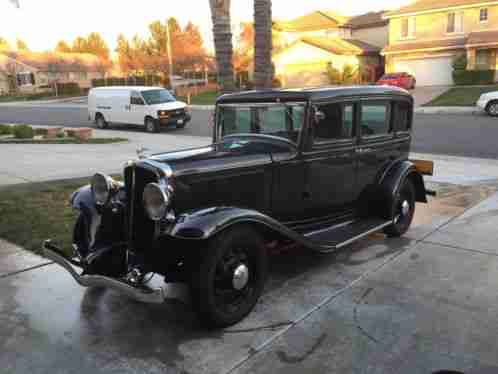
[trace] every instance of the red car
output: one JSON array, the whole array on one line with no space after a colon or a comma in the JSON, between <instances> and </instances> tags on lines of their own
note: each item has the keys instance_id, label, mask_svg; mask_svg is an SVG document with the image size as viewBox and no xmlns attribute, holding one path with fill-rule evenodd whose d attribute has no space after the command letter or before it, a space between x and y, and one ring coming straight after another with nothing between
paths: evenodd
<instances>
[{"instance_id":1,"label":"red car","mask_svg":"<svg viewBox=\"0 0 498 374\"><path fill-rule=\"evenodd\" d=\"M401 73L392 73L383 75L378 81L376 85L389 85L398 87L406 89L414 89L416 84L416 78L411 75L407 73L403 72Z\"/></svg>"}]
</instances>

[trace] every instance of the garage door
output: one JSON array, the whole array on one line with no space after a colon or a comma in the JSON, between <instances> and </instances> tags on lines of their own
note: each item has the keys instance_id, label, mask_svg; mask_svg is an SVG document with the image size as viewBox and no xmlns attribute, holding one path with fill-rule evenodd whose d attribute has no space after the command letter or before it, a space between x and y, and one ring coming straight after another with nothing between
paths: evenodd
<instances>
[{"instance_id":1,"label":"garage door","mask_svg":"<svg viewBox=\"0 0 498 374\"><path fill-rule=\"evenodd\" d=\"M441 57L439 58L428 58L416 60L395 60L394 67L396 72L406 72L412 74L416 79L417 86L453 85L452 72L451 57Z\"/></svg>"}]
</instances>

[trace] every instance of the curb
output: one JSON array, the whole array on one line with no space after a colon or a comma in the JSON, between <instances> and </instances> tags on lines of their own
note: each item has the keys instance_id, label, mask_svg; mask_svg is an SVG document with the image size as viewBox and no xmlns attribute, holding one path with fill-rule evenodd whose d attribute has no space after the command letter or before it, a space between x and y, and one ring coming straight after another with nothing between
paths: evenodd
<instances>
[{"instance_id":1,"label":"curb","mask_svg":"<svg viewBox=\"0 0 498 374\"><path fill-rule=\"evenodd\" d=\"M479 108L474 106L475 107L419 107L415 108L414 112L422 114L479 114L482 112Z\"/></svg>"}]
</instances>

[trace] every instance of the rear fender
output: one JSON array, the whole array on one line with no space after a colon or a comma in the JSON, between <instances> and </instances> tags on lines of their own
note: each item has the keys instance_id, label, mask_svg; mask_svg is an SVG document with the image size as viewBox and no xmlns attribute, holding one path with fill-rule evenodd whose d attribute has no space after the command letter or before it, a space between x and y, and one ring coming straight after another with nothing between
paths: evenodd
<instances>
[{"instance_id":1,"label":"rear fender","mask_svg":"<svg viewBox=\"0 0 498 374\"><path fill-rule=\"evenodd\" d=\"M414 185L415 189L415 197L417 202L427 203L427 192L422 175L418 172L415 166L412 162L405 160L396 162L390 167L389 167L379 181L380 191L379 197L382 204L381 209L388 217L389 219L390 209L399 190L407 178L410 178Z\"/></svg>"}]
</instances>

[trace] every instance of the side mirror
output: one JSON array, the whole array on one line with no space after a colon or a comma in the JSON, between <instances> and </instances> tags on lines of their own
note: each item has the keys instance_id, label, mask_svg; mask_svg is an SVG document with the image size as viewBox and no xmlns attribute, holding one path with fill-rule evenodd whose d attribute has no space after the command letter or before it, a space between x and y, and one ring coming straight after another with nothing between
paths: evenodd
<instances>
[{"instance_id":1,"label":"side mirror","mask_svg":"<svg viewBox=\"0 0 498 374\"><path fill-rule=\"evenodd\" d=\"M325 113L319 110L315 110L314 115L314 122L317 123L321 122L321 121L325 120L326 116Z\"/></svg>"}]
</instances>

